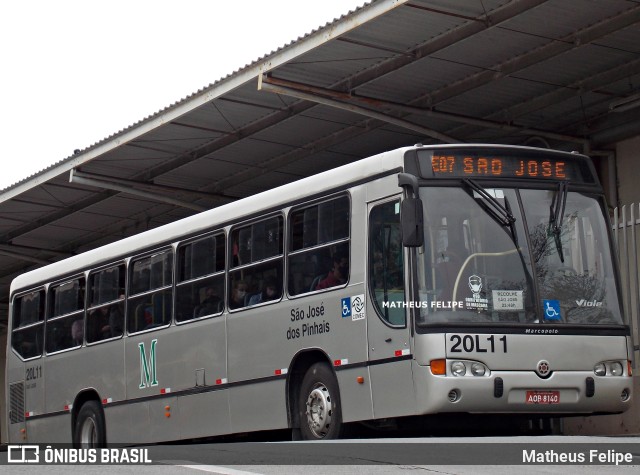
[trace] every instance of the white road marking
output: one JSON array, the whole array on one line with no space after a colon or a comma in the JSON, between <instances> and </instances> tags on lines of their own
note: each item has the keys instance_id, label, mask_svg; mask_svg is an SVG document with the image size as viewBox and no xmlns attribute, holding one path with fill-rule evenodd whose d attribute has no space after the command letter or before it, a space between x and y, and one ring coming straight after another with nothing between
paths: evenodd
<instances>
[{"instance_id":1,"label":"white road marking","mask_svg":"<svg viewBox=\"0 0 640 475\"><path fill-rule=\"evenodd\" d=\"M169 460L164 460L159 463L170 465L186 468L212 473L224 475L262 475L257 472L252 472L237 470L231 468L220 466L198 464L188 461L183 461L179 460L175 461Z\"/></svg>"}]
</instances>

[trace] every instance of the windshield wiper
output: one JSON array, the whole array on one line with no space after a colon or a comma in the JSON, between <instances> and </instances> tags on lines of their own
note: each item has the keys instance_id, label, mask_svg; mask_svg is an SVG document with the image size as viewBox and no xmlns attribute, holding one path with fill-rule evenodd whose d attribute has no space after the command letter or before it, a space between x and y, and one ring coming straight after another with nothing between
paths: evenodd
<instances>
[{"instance_id":1,"label":"windshield wiper","mask_svg":"<svg viewBox=\"0 0 640 475\"><path fill-rule=\"evenodd\" d=\"M478 194L484 201L478 201L479 205L496 221L503 227L509 227L514 244L518 245L518 240L515 226L516 218L513 216L509 202L505 195L504 200L505 204L503 205L485 189L473 180L468 178L462 180L464 184Z\"/></svg>"},{"instance_id":2,"label":"windshield wiper","mask_svg":"<svg viewBox=\"0 0 640 475\"><path fill-rule=\"evenodd\" d=\"M564 258L561 240L561 234L568 191L568 183L562 180L559 184L558 189L554 197L550 206L549 232L553 234L556 247L561 262L564 263Z\"/></svg>"}]
</instances>

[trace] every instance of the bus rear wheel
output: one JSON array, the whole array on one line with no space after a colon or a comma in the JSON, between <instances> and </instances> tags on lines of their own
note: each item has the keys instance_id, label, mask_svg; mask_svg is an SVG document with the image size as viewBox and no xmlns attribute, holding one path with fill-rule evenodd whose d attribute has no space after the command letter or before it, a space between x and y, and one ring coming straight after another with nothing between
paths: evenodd
<instances>
[{"instance_id":1,"label":"bus rear wheel","mask_svg":"<svg viewBox=\"0 0 640 475\"><path fill-rule=\"evenodd\" d=\"M298 404L300 415L300 434L303 439L307 440L336 439L340 437L343 428L338 383L331 369L325 363L316 363L309 368L304 377L301 386Z\"/></svg>"},{"instance_id":2,"label":"bus rear wheel","mask_svg":"<svg viewBox=\"0 0 640 475\"><path fill-rule=\"evenodd\" d=\"M100 405L97 401L87 401L82 406L78 413L74 433L74 446L78 448L95 448L104 447L106 443L106 431L103 411Z\"/></svg>"}]
</instances>

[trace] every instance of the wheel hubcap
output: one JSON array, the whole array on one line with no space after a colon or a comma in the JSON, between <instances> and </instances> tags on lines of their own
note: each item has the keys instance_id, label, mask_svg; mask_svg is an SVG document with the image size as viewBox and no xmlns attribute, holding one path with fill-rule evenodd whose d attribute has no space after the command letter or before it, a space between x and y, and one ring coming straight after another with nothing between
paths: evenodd
<instances>
[{"instance_id":1,"label":"wheel hubcap","mask_svg":"<svg viewBox=\"0 0 640 475\"><path fill-rule=\"evenodd\" d=\"M82 447L96 447L97 443L97 431L95 421L91 418L87 418L83 423L80 435L80 442Z\"/></svg>"},{"instance_id":2,"label":"wheel hubcap","mask_svg":"<svg viewBox=\"0 0 640 475\"><path fill-rule=\"evenodd\" d=\"M312 433L318 438L324 438L328 432L330 427L333 407L331 396L328 389L325 385L319 383L314 386L307 399L306 404L306 413L308 426Z\"/></svg>"}]
</instances>

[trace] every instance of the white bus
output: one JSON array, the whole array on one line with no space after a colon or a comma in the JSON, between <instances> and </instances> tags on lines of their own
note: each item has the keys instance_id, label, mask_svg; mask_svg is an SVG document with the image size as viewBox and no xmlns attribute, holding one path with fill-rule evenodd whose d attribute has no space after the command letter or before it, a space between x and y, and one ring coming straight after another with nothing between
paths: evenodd
<instances>
[{"instance_id":1,"label":"white bus","mask_svg":"<svg viewBox=\"0 0 640 475\"><path fill-rule=\"evenodd\" d=\"M631 407L632 341L622 314L605 201L589 158L557 151L494 145L417 146L385 153L316 175L128 238L21 275L11 284L7 368L7 424L10 443L73 443L80 446L146 443L287 428L303 439L339 438L345 423L441 413L564 415L619 413Z\"/></svg>"}]
</instances>

